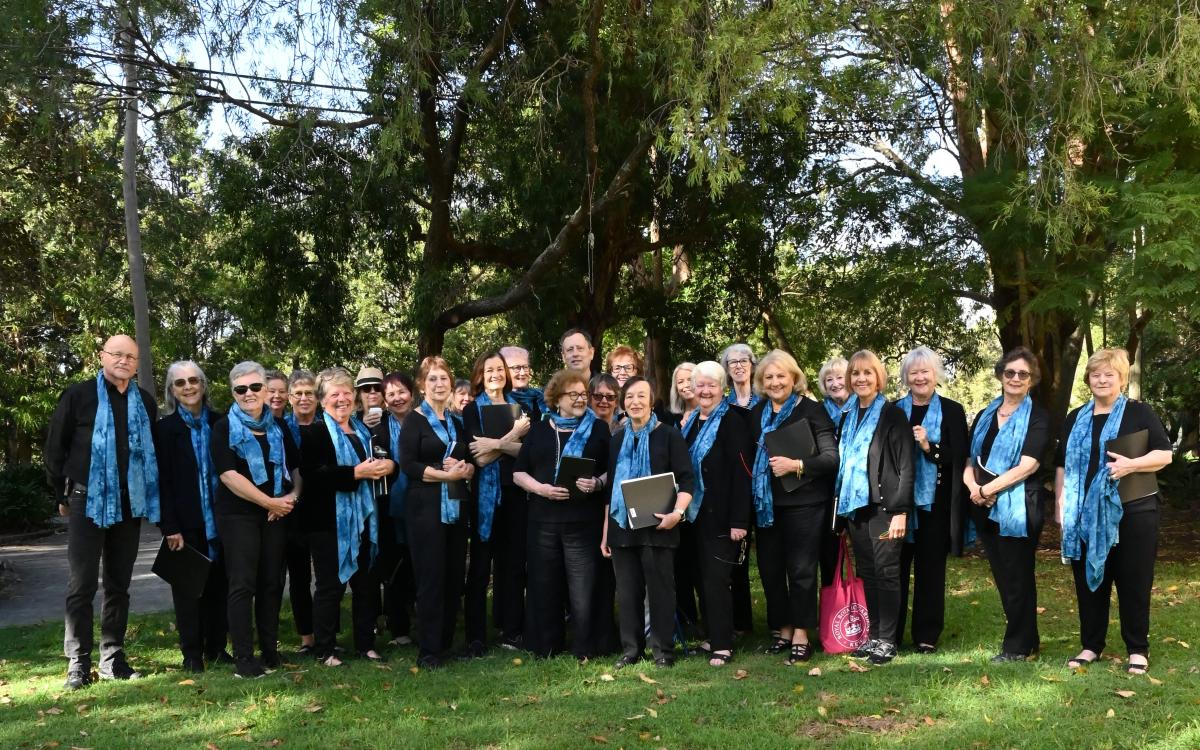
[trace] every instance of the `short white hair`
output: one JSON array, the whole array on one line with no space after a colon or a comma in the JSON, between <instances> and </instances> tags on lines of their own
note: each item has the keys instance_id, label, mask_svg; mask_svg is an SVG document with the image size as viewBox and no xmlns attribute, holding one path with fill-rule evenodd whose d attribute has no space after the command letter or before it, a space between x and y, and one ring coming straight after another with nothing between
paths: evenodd
<instances>
[{"instance_id":1,"label":"short white hair","mask_svg":"<svg viewBox=\"0 0 1200 750\"><path fill-rule=\"evenodd\" d=\"M717 382L719 388L724 389L727 381L727 376L725 370L719 362L711 360L698 363L693 369L692 376L692 383L694 389L697 376L704 376Z\"/></svg>"},{"instance_id":2,"label":"short white hair","mask_svg":"<svg viewBox=\"0 0 1200 750\"><path fill-rule=\"evenodd\" d=\"M177 401L173 392L173 382L180 371L191 367L197 372L203 393L202 398L202 403L208 406L208 380L204 372L197 363L191 360L182 360L171 363L168 368L165 377L164 409L162 414L169 415L177 409Z\"/></svg>"},{"instance_id":3,"label":"short white hair","mask_svg":"<svg viewBox=\"0 0 1200 750\"><path fill-rule=\"evenodd\" d=\"M255 361L244 361L235 365L231 370L229 374L229 382L232 387L234 381L249 374L256 374L265 384L266 380L266 370L261 364Z\"/></svg>"},{"instance_id":4,"label":"short white hair","mask_svg":"<svg viewBox=\"0 0 1200 750\"><path fill-rule=\"evenodd\" d=\"M933 370L937 383L945 383L947 376L941 357L929 347L922 345L913 349L906 354L902 361L899 374L899 380L904 387L908 387L908 373L915 366L923 363L928 365Z\"/></svg>"},{"instance_id":5,"label":"short white hair","mask_svg":"<svg viewBox=\"0 0 1200 750\"><path fill-rule=\"evenodd\" d=\"M685 368L691 370L694 374L695 364L691 362L683 362L676 366L672 372L671 383L669 394L669 407L671 411L677 414L681 414L686 406L678 392L676 382L679 371Z\"/></svg>"},{"instance_id":6,"label":"short white hair","mask_svg":"<svg viewBox=\"0 0 1200 750\"><path fill-rule=\"evenodd\" d=\"M819 371L817 379L817 385L819 390L823 396L828 396L825 390L824 382L827 375L836 370L840 370L844 376L848 367L848 361L843 357L838 356L828 359L822 366Z\"/></svg>"}]
</instances>

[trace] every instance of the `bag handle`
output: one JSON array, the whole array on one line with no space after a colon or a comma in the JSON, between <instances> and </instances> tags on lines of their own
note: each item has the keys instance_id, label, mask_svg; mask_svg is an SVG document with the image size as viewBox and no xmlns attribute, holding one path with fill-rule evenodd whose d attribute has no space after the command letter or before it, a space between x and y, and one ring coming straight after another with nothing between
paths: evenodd
<instances>
[{"instance_id":1,"label":"bag handle","mask_svg":"<svg viewBox=\"0 0 1200 750\"><path fill-rule=\"evenodd\" d=\"M844 577L848 579L853 579L856 574L855 567L853 559L849 553L848 534L843 531L839 536L839 548L838 563L835 572L836 583L840 584ZM846 569L845 577L843 572L844 568Z\"/></svg>"}]
</instances>

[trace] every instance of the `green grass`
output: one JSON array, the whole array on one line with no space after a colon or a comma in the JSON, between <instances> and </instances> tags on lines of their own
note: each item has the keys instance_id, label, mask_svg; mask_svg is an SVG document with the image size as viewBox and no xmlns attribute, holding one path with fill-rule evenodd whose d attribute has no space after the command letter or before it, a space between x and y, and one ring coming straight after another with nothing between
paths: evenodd
<instances>
[{"instance_id":1,"label":"green grass","mask_svg":"<svg viewBox=\"0 0 1200 750\"><path fill-rule=\"evenodd\" d=\"M1200 748L1200 565L1176 562L1159 564L1152 618L1151 675L1128 677L1119 662L1104 660L1083 673L1070 673L1062 663L1077 651L1077 624L1069 569L1048 558L1038 565L1043 652L1038 662L995 666L987 662L998 646L1003 618L985 562L975 557L950 563L947 630L939 654L924 657L905 653L890 665L855 674L845 658L818 654L809 665L789 669L780 658L754 653L766 638L764 628L740 642L736 661L720 670L693 656L667 671L648 665L612 673L608 659L580 667L569 657L545 661L501 651L476 662L456 662L437 672L412 672L415 649L394 649L386 669L359 661L341 670L322 669L306 659L255 682L235 680L227 668L208 672L185 685L169 615L134 617L127 645L137 667L151 676L135 683L94 685L73 695L62 692L61 624L0 630L0 748L223 748L421 748L790 748L807 746L953 748ZM1113 608L1109 655L1123 656Z\"/></svg>"}]
</instances>

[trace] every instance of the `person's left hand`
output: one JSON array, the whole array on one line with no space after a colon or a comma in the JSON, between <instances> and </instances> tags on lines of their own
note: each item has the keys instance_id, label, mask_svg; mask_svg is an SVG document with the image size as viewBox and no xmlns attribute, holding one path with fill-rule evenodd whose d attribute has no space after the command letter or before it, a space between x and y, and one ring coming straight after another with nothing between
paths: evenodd
<instances>
[{"instance_id":1,"label":"person's left hand","mask_svg":"<svg viewBox=\"0 0 1200 750\"><path fill-rule=\"evenodd\" d=\"M579 490L589 494L599 489L599 479L592 477L581 477L577 479L576 484Z\"/></svg>"},{"instance_id":2,"label":"person's left hand","mask_svg":"<svg viewBox=\"0 0 1200 750\"><path fill-rule=\"evenodd\" d=\"M1126 457L1111 451L1107 451L1107 456L1111 459L1107 464L1111 479L1115 481L1120 479L1125 476L1137 472L1137 468L1133 464L1132 459Z\"/></svg>"},{"instance_id":3,"label":"person's left hand","mask_svg":"<svg viewBox=\"0 0 1200 750\"><path fill-rule=\"evenodd\" d=\"M735 528L730 528L730 539L735 542L739 542L745 538L747 534L747 530Z\"/></svg>"},{"instance_id":4,"label":"person's left hand","mask_svg":"<svg viewBox=\"0 0 1200 750\"><path fill-rule=\"evenodd\" d=\"M887 539L897 540L901 540L905 538L907 527L907 514L900 514L892 517L887 534Z\"/></svg>"},{"instance_id":5,"label":"person's left hand","mask_svg":"<svg viewBox=\"0 0 1200 750\"><path fill-rule=\"evenodd\" d=\"M655 528L658 530L669 530L674 528L679 523L682 518L682 514L674 512L668 513L656 513L655 516L660 519L660 524Z\"/></svg>"},{"instance_id":6,"label":"person's left hand","mask_svg":"<svg viewBox=\"0 0 1200 750\"><path fill-rule=\"evenodd\" d=\"M791 474L795 474L799 467L799 460L780 456L774 456L769 459L770 468L774 476L779 477Z\"/></svg>"},{"instance_id":7,"label":"person's left hand","mask_svg":"<svg viewBox=\"0 0 1200 750\"><path fill-rule=\"evenodd\" d=\"M184 545L183 535L180 532L175 534L167 535L166 538L168 548L172 551L178 551L182 549Z\"/></svg>"}]
</instances>

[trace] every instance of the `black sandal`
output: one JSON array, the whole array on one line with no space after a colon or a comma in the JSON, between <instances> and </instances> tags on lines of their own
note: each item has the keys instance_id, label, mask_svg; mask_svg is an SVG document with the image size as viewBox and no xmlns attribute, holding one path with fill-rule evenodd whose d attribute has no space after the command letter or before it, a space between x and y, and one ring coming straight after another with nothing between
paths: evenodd
<instances>
[{"instance_id":1,"label":"black sandal","mask_svg":"<svg viewBox=\"0 0 1200 750\"><path fill-rule=\"evenodd\" d=\"M1126 663L1126 672L1131 675L1138 676L1147 675L1149 668L1148 660L1143 664L1134 662L1129 658Z\"/></svg>"},{"instance_id":2,"label":"black sandal","mask_svg":"<svg viewBox=\"0 0 1200 750\"><path fill-rule=\"evenodd\" d=\"M724 654L716 651L709 650L707 654L709 658L709 665L715 667L723 667L733 660L733 653ZM712 662L720 662L716 664Z\"/></svg>"},{"instance_id":3,"label":"black sandal","mask_svg":"<svg viewBox=\"0 0 1200 750\"><path fill-rule=\"evenodd\" d=\"M790 639L783 638L780 636L776 635L773 642L765 649L765 653L770 654L779 654L785 652L791 647L791 643Z\"/></svg>"},{"instance_id":4,"label":"black sandal","mask_svg":"<svg viewBox=\"0 0 1200 750\"><path fill-rule=\"evenodd\" d=\"M799 643L795 644L791 644L789 657L786 662L791 665L802 662L806 662L812 657L812 648L811 643Z\"/></svg>"},{"instance_id":5,"label":"black sandal","mask_svg":"<svg viewBox=\"0 0 1200 750\"><path fill-rule=\"evenodd\" d=\"M1066 665L1069 669L1077 669L1084 668L1095 662L1101 657L1098 653L1095 657L1089 659L1081 656L1077 656L1067 660Z\"/></svg>"}]
</instances>

